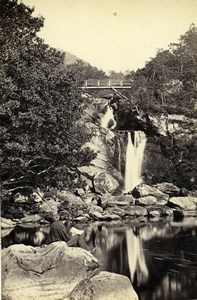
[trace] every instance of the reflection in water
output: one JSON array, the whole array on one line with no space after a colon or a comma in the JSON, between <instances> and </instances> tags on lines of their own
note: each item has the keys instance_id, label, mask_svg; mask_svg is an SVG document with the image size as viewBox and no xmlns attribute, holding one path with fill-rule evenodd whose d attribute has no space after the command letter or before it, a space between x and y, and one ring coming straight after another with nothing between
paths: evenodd
<instances>
[{"instance_id":1,"label":"reflection in water","mask_svg":"<svg viewBox=\"0 0 197 300\"><path fill-rule=\"evenodd\" d=\"M197 278L197 231L196 220L192 219L188 220L180 223L170 222L150 222L141 226L131 226L119 225L96 224L89 226L86 230L86 242L95 247L95 254L103 263L101 270L106 270L128 276L130 278L135 290L136 290L140 300L161 299L161 300L178 299L197 299L197 295L195 287Z\"/></svg>"},{"instance_id":2,"label":"reflection in water","mask_svg":"<svg viewBox=\"0 0 197 300\"><path fill-rule=\"evenodd\" d=\"M105 270L125 275L129 277L138 295L140 300L152 300L197 299L196 287L197 275L197 228L196 219L192 218L188 218L178 223L169 221L149 222L146 224L124 225L126 224L95 223L90 225L85 228L85 240L96 257L100 259L102 263L100 270ZM21 243L28 245L38 246L46 243L49 231L49 227L37 227L29 228L18 226L7 235L2 237L2 247L7 247L12 244Z\"/></svg>"},{"instance_id":3,"label":"reflection in water","mask_svg":"<svg viewBox=\"0 0 197 300\"><path fill-rule=\"evenodd\" d=\"M141 283L145 283L147 281L148 277L148 271L144 255L142 248L142 241L135 235L134 234L132 229L127 229L126 233L127 249L128 261L130 273L130 275L132 283L134 282L134 276L136 272L136 278L138 285L141 285Z\"/></svg>"},{"instance_id":4,"label":"reflection in water","mask_svg":"<svg viewBox=\"0 0 197 300\"><path fill-rule=\"evenodd\" d=\"M43 227L39 226L29 227L32 225L27 226L23 225L19 226L17 226L13 229L10 231L8 235L5 235L5 233L3 229L2 232L2 248L8 247L9 246L13 244L22 244L34 246L39 246L43 244L47 243L49 231L51 229L48 227Z\"/></svg>"}]
</instances>

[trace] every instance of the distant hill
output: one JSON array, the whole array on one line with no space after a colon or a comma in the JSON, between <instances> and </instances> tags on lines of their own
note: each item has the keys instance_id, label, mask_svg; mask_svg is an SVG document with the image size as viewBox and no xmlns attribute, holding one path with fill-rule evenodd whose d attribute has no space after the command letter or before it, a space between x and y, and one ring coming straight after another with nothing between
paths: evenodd
<instances>
[{"instance_id":1,"label":"distant hill","mask_svg":"<svg viewBox=\"0 0 197 300\"><path fill-rule=\"evenodd\" d=\"M65 59L64 63L65 65L69 65L74 63L78 60L79 60L81 59L76 56L66 51L64 51L65 55Z\"/></svg>"}]
</instances>

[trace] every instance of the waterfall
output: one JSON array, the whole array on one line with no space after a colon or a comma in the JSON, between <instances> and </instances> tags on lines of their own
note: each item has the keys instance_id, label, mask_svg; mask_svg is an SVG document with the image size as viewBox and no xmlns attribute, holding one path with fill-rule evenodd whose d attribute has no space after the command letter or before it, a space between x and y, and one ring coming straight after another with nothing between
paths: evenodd
<instances>
[{"instance_id":1,"label":"waterfall","mask_svg":"<svg viewBox=\"0 0 197 300\"><path fill-rule=\"evenodd\" d=\"M144 153L146 142L146 138L144 132L139 131L135 131L134 134L134 143L132 143L131 134L132 133L128 132L128 142L126 152L125 176L125 192L129 192L130 191L142 181L141 176L142 165Z\"/></svg>"},{"instance_id":2,"label":"waterfall","mask_svg":"<svg viewBox=\"0 0 197 300\"><path fill-rule=\"evenodd\" d=\"M101 121L101 127L106 128L114 129L116 126L116 122L114 118L113 110L111 106L107 105L107 109L106 113L102 116Z\"/></svg>"}]
</instances>

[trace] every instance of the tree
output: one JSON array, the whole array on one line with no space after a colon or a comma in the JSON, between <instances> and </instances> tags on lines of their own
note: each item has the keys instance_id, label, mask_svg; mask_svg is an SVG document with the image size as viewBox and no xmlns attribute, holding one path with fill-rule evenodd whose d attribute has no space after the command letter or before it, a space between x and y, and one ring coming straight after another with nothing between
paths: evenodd
<instances>
[{"instance_id":1,"label":"tree","mask_svg":"<svg viewBox=\"0 0 197 300\"><path fill-rule=\"evenodd\" d=\"M145 67L129 74L127 74L127 78L132 78L131 101L135 101L142 109L146 109L149 112L157 112L180 113L189 116L196 117L195 105L197 100L197 75L196 71L197 67L197 28L192 24L187 32L181 36L179 42L175 44L170 44L169 49L165 50L161 49L157 52L156 56L146 63Z\"/></svg>"},{"instance_id":2,"label":"tree","mask_svg":"<svg viewBox=\"0 0 197 300\"><path fill-rule=\"evenodd\" d=\"M32 16L33 9L27 7L22 3L18 4L16 0L1 0L0 5L0 27L1 57L1 78L2 88L0 92L1 105L0 112L1 121L2 161L2 188L15 192L22 188L30 189L34 186L56 186L65 180L66 168L75 167L88 163L94 156L92 152L87 149L80 148L89 137L80 129L77 122L81 115L80 105L82 100L75 79L70 74L63 72L63 65L64 55L58 51L48 46L36 35L44 23L44 18Z\"/></svg>"},{"instance_id":3,"label":"tree","mask_svg":"<svg viewBox=\"0 0 197 300\"><path fill-rule=\"evenodd\" d=\"M72 74L77 81L79 85L83 83L85 80L92 79L106 79L107 77L106 73L104 71L100 70L95 67L91 66L90 64L86 63L81 60L77 60L74 64L67 65L65 68L66 73L68 73Z\"/></svg>"}]
</instances>

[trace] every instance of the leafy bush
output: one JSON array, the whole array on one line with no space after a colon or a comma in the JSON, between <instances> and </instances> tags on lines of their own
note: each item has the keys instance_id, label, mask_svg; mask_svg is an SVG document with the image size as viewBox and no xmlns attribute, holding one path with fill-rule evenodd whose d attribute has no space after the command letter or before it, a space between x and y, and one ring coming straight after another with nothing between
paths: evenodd
<instances>
[{"instance_id":1,"label":"leafy bush","mask_svg":"<svg viewBox=\"0 0 197 300\"><path fill-rule=\"evenodd\" d=\"M18 4L16 0L1 0L0 5L0 21L2 25L0 31L2 69L0 74L2 85L0 93L1 102L0 115L1 122L0 124L2 148L2 169L1 173L2 181L2 187L12 192L16 192L21 188L29 190L37 186L55 186L65 184L65 177L67 168L80 166L88 163L95 155L87 149L81 150L81 146L90 138L78 127L77 122L82 114L80 106L82 99L76 81L72 74L65 73L63 68L64 54L48 46L36 35L44 23L44 18L32 16L33 9L28 8L22 3Z\"/></svg>"}]
</instances>

